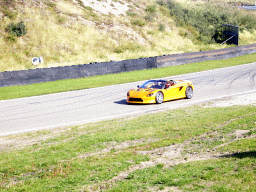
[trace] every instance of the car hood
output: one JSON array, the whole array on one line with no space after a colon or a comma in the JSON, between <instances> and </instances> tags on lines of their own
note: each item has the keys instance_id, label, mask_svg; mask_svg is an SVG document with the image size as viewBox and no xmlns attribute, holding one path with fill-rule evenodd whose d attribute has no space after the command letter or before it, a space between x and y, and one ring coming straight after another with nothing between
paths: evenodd
<instances>
[{"instance_id":1,"label":"car hood","mask_svg":"<svg viewBox=\"0 0 256 192\"><path fill-rule=\"evenodd\" d=\"M145 89L139 88L141 89L131 90L129 91L130 95L130 97L136 98L140 98L145 96L151 93L157 92L156 91L156 89Z\"/></svg>"}]
</instances>

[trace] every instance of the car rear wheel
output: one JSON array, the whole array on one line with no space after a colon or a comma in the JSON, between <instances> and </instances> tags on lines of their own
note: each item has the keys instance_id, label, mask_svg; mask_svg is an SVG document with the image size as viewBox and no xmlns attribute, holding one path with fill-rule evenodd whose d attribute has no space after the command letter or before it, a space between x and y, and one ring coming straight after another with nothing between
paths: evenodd
<instances>
[{"instance_id":1,"label":"car rear wheel","mask_svg":"<svg viewBox=\"0 0 256 192\"><path fill-rule=\"evenodd\" d=\"M191 86L190 86L186 88L186 93L185 91L186 97L187 99L191 99L193 96L193 90Z\"/></svg>"},{"instance_id":2,"label":"car rear wheel","mask_svg":"<svg viewBox=\"0 0 256 192\"><path fill-rule=\"evenodd\" d=\"M164 98L163 93L161 92L157 92L155 99L157 104L161 104L163 102Z\"/></svg>"}]
</instances>

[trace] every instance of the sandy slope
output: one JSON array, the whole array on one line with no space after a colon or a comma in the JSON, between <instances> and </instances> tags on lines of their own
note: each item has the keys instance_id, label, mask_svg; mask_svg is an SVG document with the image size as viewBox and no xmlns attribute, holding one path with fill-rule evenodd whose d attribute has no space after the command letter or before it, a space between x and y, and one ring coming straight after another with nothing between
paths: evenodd
<instances>
[{"instance_id":1,"label":"sandy slope","mask_svg":"<svg viewBox=\"0 0 256 192\"><path fill-rule=\"evenodd\" d=\"M123 4L122 4L119 2L115 2L111 0L104 0L100 1L90 0L82 0L83 4L86 6L88 6L94 9L94 10L102 13L105 14L111 13L116 15L125 14L126 10L127 12L129 8L127 3L123 2Z\"/></svg>"}]
</instances>

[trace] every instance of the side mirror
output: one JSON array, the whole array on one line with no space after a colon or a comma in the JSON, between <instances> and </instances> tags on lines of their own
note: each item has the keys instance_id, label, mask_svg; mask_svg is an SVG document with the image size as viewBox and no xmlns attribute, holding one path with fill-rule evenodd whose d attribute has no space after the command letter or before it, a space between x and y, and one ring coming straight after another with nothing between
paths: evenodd
<instances>
[{"instance_id":1,"label":"side mirror","mask_svg":"<svg viewBox=\"0 0 256 192\"><path fill-rule=\"evenodd\" d=\"M138 86L137 84L137 88L140 88L139 84Z\"/></svg>"}]
</instances>

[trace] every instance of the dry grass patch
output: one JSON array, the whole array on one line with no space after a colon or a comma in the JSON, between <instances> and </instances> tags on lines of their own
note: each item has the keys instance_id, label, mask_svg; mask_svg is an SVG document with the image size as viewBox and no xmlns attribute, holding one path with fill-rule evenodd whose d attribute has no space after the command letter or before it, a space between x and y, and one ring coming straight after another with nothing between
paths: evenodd
<instances>
[{"instance_id":1,"label":"dry grass patch","mask_svg":"<svg viewBox=\"0 0 256 192\"><path fill-rule=\"evenodd\" d=\"M36 68L31 63L32 57L44 56L44 63L36 66L40 68L92 63L95 62L103 62L113 60L120 60L133 59L178 53L223 48L230 47L226 45L210 44L206 44L197 39L199 35L191 26L179 26L178 28L174 18L169 15L170 11L167 7L161 6L155 0L131 1L113 1L111 6L111 1L99 1L96 3L106 4L104 9L117 9L118 5L129 8L129 10L123 9L124 14L105 14L93 9L93 6L86 6L80 1L62 1L58 0L53 2L44 0L39 1L23 0L24 4L20 3L15 4L14 10L16 17L4 16L0 23L0 71L7 71ZM16 38L9 35L4 29L12 22L17 23L24 20L28 33L25 36ZM240 45L250 44L256 41L254 33L245 32L240 34ZM192 3L191 7L199 5ZM246 11L240 14L247 14Z\"/></svg>"}]
</instances>

